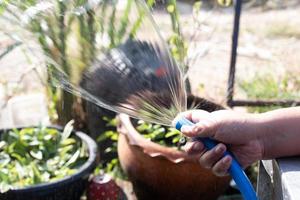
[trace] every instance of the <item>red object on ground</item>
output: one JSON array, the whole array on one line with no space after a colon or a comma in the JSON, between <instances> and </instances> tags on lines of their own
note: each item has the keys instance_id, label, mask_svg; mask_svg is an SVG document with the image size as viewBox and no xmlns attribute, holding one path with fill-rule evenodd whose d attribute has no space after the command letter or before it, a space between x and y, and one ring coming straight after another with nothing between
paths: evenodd
<instances>
[{"instance_id":1,"label":"red object on ground","mask_svg":"<svg viewBox=\"0 0 300 200\"><path fill-rule=\"evenodd\" d=\"M105 174L103 175L99 175L94 177L91 181L88 187L87 194L87 200L117 200L126 199L126 197L123 192L122 190L109 175Z\"/></svg>"}]
</instances>

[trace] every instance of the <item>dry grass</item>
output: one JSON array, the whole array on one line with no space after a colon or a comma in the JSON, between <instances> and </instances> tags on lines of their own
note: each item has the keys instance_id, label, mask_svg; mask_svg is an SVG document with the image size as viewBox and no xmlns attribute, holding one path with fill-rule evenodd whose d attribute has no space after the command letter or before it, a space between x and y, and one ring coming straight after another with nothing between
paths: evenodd
<instances>
[{"instance_id":1,"label":"dry grass","mask_svg":"<svg viewBox=\"0 0 300 200\"><path fill-rule=\"evenodd\" d=\"M276 22L272 24L271 24L266 27L266 37L277 38L275 37L284 38L291 38L300 39L300 26L295 24L292 24L288 22Z\"/></svg>"}]
</instances>

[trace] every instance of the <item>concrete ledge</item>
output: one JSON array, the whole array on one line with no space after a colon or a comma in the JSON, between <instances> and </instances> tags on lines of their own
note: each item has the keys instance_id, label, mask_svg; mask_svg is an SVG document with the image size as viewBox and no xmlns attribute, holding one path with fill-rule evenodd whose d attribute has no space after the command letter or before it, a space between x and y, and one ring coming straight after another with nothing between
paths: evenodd
<instances>
[{"instance_id":1,"label":"concrete ledge","mask_svg":"<svg viewBox=\"0 0 300 200\"><path fill-rule=\"evenodd\" d=\"M258 179L257 192L260 200L271 200L269 199L278 200L300 200L300 157L291 157L289 158L282 158L274 160L265 160L260 162Z\"/></svg>"}]
</instances>

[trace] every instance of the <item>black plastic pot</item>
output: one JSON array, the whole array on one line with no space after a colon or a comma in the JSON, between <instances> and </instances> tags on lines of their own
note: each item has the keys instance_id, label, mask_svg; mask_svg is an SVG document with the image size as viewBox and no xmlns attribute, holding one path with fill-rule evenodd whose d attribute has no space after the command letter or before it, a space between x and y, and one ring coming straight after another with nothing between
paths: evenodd
<instances>
[{"instance_id":1,"label":"black plastic pot","mask_svg":"<svg viewBox=\"0 0 300 200\"><path fill-rule=\"evenodd\" d=\"M4 193L0 193L0 200L79 200L81 196L86 188L88 183L88 179L90 175L93 171L96 166L97 150L97 146L94 140L87 135L81 132L73 132L76 136L82 140L88 147L89 157L87 161L83 164L75 174L66 177L57 181L49 183L45 183L32 186L25 187L23 188L10 190ZM61 131L63 129L55 126L50 128L55 128ZM5 130L0 130L1 135Z\"/></svg>"}]
</instances>

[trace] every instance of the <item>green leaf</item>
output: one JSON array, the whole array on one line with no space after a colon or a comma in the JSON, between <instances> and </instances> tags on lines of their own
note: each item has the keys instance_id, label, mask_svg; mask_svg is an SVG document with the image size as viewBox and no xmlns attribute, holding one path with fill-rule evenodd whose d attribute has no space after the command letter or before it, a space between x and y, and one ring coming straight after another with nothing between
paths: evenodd
<instances>
[{"instance_id":1,"label":"green leaf","mask_svg":"<svg viewBox=\"0 0 300 200\"><path fill-rule=\"evenodd\" d=\"M2 168L6 166L6 165L10 163L11 159L9 155L7 154L0 154L0 168Z\"/></svg>"},{"instance_id":2,"label":"green leaf","mask_svg":"<svg viewBox=\"0 0 300 200\"><path fill-rule=\"evenodd\" d=\"M110 118L108 122L107 120L106 126L109 127L116 127L117 125L117 119L116 118L112 118L111 120Z\"/></svg>"},{"instance_id":3,"label":"green leaf","mask_svg":"<svg viewBox=\"0 0 300 200\"><path fill-rule=\"evenodd\" d=\"M76 142L77 141L73 138L68 138L64 140L61 142L62 147L63 146L67 146L68 145L75 144Z\"/></svg>"},{"instance_id":4,"label":"green leaf","mask_svg":"<svg viewBox=\"0 0 300 200\"><path fill-rule=\"evenodd\" d=\"M68 138L69 138L73 130L73 128L74 120L72 120L68 122L65 127L62 134L62 141L63 141Z\"/></svg>"},{"instance_id":5,"label":"green leaf","mask_svg":"<svg viewBox=\"0 0 300 200\"><path fill-rule=\"evenodd\" d=\"M175 144L179 142L180 138L181 137L176 137L172 139L172 143Z\"/></svg>"},{"instance_id":6,"label":"green leaf","mask_svg":"<svg viewBox=\"0 0 300 200\"><path fill-rule=\"evenodd\" d=\"M11 153L9 154L14 153L14 148L16 144L16 142L12 142L9 146L7 151L9 152L7 153Z\"/></svg>"},{"instance_id":7,"label":"green leaf","mask_svg":"<svg viewBox=\"0 0 300 200\"><path fill-rule=\"evenodd\" d=\"M110 42L110 48L114 48L117 44L116 43L115 36L116 38L116 27L115 29L116 16L117 12L116 14L117 9L116 6L116 2L113 2L113 7L111 15L109 19L109 26L108 31L107 31L109 36Z\"/></svg>"},{"instance_id":8,"label":"green leaf","mask_svg":"<svg viewBox=\"0 0 300 200\"><path fill-rule=\"evenodd\" d=\"M180 133L178 130L174 129L170 130L167 134L166 132L165 138L168 138L179 135Z\"/></svg>"},{"instance_id":9,"label":"green leaf","mask_svg":"<svg viewBox=\"0 0 300 200\"><path fill-rule=\"evenodd\" d=\"M132 6L133 0L127 0L127 4L123 15L121 19L121 26L118 32L118 43L122 42L122 40L125 34L126 30L126 29L128 26L129 21L128 17Z\"/></svg>"},{"instance_id":10,"label":"green leaf","mask_svg":"<svg viewBox=\"0 0 300 200\"><path fill-rule=\"evenodd\" d=\"M68 155L68 152L72 150L74 147L71 145L67 146L65 146L58 149L58 151L61 157L65 157L63 156Z\"/></svg>"},{"instance_id":11,"label":"green leaf","mask_svg":"<svg viewBox=\"0 0 300 200\"><path fill-rule=\"evenodd\" d=\"M99 142L106 141L104 140L108 139L107 135L105 133L102 133L97 137L96 141Z\"/></svg>"},{"instance_id":12,"label":"green leaf","mask_svg":"<svg viewBox=\"0 0 300 200\"><path fill-rule=\"evenodd\" d=\"M19 179L24 179L22 178L26 176L26 174L25 170L19 162L16 162L15 165L16 170L18 174Z\"/></svg>"},{"instance_id":13,"label":"green leaf","mask_svg":"<svg viewBox=\"0 0 300 200\"><path fill-rule=\"evenodd\" d=\"M171 4L167 6L167 10L169 13L173 13L175 10L175 5Z\"/></svg>"},{"instance_id":14,"label":"green leaf","mask_svg":"<svg viewBox=\"0 0 300 200\"><path fill-rule=\"evenodd\" d=\"M18 160L19 162L24 163L25 162L25 158L16 153L11 153L11 157L12 157Z\"/></svg>"},{"instance_id":15,"label":"green leaf","mask_svg":"<svg viewBox=\"0 0 300 200\"><path fill-rule=\"evenodd\" d=\"M222 6L227 7L231 5L232 5L233 1L232 3L232 0L218 0L218 4Z\"/></svg>"},{"instance_id":16,"label":"green leaf","mask_svg":"<svg viewBox=\"0 0 300 200\"><path fill-rule=\"evenodd\" d=\"M7 146L7 143L4 141L0 141L0 150L4 149L5 146Z\"/></svg>"},{"instance_id":17,"label":"green leaf","mask_svg":"<svg viewBox=\"0 0 300 200\"><path fill-rule=\"evenodd\" d=\"M116 131L108 130L110 131L105 131L104 133L107 138L109 138L116 133L114 132Z\"/></svg>"},{"instance_id":18,"label":"green leaf","mask_svg":"<svg viewBox=\"0 0 300 200\"><path fill-rule=\"evenodd\" d=\"M0 15L2 15L5 10L5 6L2 4L0 4Z\"/></svg>"},{"instance_id":19,"label":"green leaf","mask_svg":"<svg viewBox=\"0 0 300 200\"><path fill-rule=\"evenodd\" d=\"M48 134L44 136L44 139L46 140L50 140L54 137L50 134Z\"/></svg>"},{"instance_id":20,"label":"green leaf","mask_svg":"<svg viewBox=\"0 0 300 200\"><path fill-rule=\"evenodd\" d=\"M30 142L27 144L30 146L38 146L40 143L40 141L35 138Z\"/></svg>"},{"instance_id":21,"label":"green leaf","mask_svg":"<svg viewBox=\"0 0 300 200\"><path fill-rule=\"evenodd\" d=\"M36 165L33 161L30 165L31 168L33 173L33 178L34 184L41 183L42 181L41 177L41 173L40 172L36 166Z\"/></svg>"},{"instance_id":22,"label":"green leaf","mask_svg":"<svg viewBox=\"0 0 300 200\"><path fill-rule=\"evenodd\" d=\"M38 160L42 160L43 159L43 155L41 151L36 151L32 150L29 152L32 157L38 159Z\"/></svg>"},{"instance_id":23,"label":"green leaf","mask_svg":"<svg viewBox=\"0 0 300 200\"><path fill-rule=\"evenodd\" d=\"M72 156L69 160L64 166L66 167L72 164L78 159L80 154L80 150L77 150Z\"/></svg>"},{"instance_id":24,"label":"green leaf","mask_svg":"<svg viewBox=\"0 0 300 200\"><path fill-rule=\"evenodd\" d=\"M4 193L14 188L13 187L13 186L9 184L5 183L7 182L2 182L1 180L0 185L0 193Z\"/></svg>"},{"instance_id":25,"label":"green leaf","mask_svg":"<svg viewBox=\"0 0 300 200\"><path fill-rule=\"evenodd\" d=\"M109 148L106 148L104 152L106 153L115 152L116 152L116 149L112 147L107 147Z\"/></svg>"},{"instance_id":26,"label":"green leaf","mask_svg":"<svg viewBox=\"0 0 300 200\"><path fill-rule=\"evenodd\" d=\"M150 8L152 8L153 4L154 6L155 0L147 0L147 6Z\"/></svg>"},{"instance_id":27,"label":"green leaf","mask_svg":"<svg viewBox=\"0 0 300 200\"><path fill-rule=\"evenodd\" d=\"M41 175L41 179L44 181L42 182L48 182L50 180L51 174L46 171L47 172L43 172Z\"/></svg>"},{"instance_id":28,"label":"green leaf","mask_svg":"<svg viewBox=\"0 0 300 200\"><path fill-rule=\"evenodd\" d=\"M118 139L118 134L116 133L113 135L112 135L110 139L113 141L117 141Z\"/></svg>"},{"instance_id":29,"label":"green leaf","mask_svg":"<svg viewBox=\"0 0 300 200\"><path fill-rule=\"evenodd\" d=\"M137 32L141 25L147 12L147 10L142 6L137 6L138 11L138 15L136 16L138 16L137 20L133 23L133 25L130 31L130 38L134 38L135 37ZM148 8L152 8L153 4L154 6L155 0L147 0L147 4Z\"/></svg>"},{"instance_id":30,"label":"green leaf","mask_svg":"<svg viewBox=\"0 0 300 200\"><path fill-rule=\"evenodd\" d=\"M193 8L194 12L199 13L200 9L202 5L202 2L200 1L198 1L194 3Z\"/></svg>"},{"instance_id":31,"label":"green leaf","mask_svg":"<svg viewBox=\"0 0 300 200\"><path fill-rule=\"evenodd\" d=\"M9 131L9 137L12 139L18 140L19 138L20 133L19 135L20 132L16 129L13 129L13 131Z\"/></svg>"}]
</instances>

